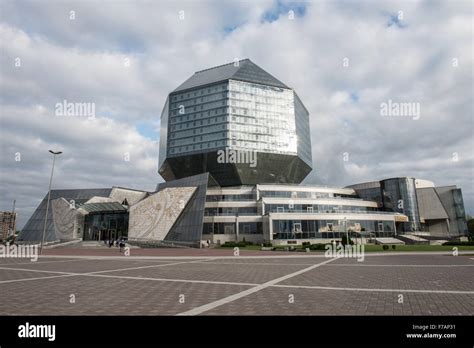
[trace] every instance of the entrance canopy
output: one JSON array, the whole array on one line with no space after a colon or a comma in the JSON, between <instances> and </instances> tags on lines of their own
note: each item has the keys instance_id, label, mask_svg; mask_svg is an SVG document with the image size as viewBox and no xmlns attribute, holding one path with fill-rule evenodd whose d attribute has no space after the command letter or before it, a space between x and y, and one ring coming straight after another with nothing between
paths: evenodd
<instances>
[{"instance_id":1,"label":"entrance canopy","mask_svg":"<svg viewBox=\"0 0 474 348\"><path fill-rule=\"evenodd\" d=\"M101 203L87 203L82 205L79 209L83 214L96 213L112 213L116 212L117 213L124 212L128 211L126 210L128 209L121 204L117 202L103 202Z\"/></svg>"}]
</instances>

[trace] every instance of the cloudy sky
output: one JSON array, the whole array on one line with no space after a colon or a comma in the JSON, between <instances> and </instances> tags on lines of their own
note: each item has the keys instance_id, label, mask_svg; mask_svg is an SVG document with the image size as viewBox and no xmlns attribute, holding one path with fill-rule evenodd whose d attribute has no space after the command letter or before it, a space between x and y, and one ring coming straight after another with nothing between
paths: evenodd
<instances>
[{"instance_id":1,"label":"cloudy sky","mask_svg":"<svg viewBox=\"0 0 474 348\"><path fill-rule=\"evenodd\" d=\"M47 191L51 166L50 148L62 150L55 172L53 188L89 188L119 186L151 190L162 180L157 172L160 114L168 93L196 71L231 62L236 58L248 58L297 91L310 113L314 170L304 182L336 186L396 176L411 176L433 180L438 186L453 184L462 188L467 212L474 215L473 55L472 1L311 1L307 2L261 1L42 1L0 0L1 73L0 78L0 210L9 210L15 198L21 228ZM55 115L56 104L65 101L95 103L95 118ZM381 115L381 104L387 101L420 103L420 116L397 117Z\"/></svg>"}]
</instances>

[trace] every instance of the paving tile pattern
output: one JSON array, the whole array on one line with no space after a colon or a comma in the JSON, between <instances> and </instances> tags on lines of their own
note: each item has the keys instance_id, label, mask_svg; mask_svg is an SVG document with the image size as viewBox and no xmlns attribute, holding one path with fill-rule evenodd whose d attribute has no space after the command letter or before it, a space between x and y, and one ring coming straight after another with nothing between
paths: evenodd
<instances>
[{"instance_id":1,"label":"paving tile pattern","mask_svg":"<svg viewBox=\"0 0 474 348\"><path fill-rule=\"evenodd\" d=\"M203 260L159 260L107 259L101 260L50 258L42 258L36 263L23 259L0 259L0 315L174 315L220 300L254 287L243 283L262 284L327 260L319 257L265 259L252 256L251 258ZM474 256L413 255L366 256L364 262L359 263L353 259L338 259L283 281L274 286L264 287L258 291L204 311L202 315L474 315ZM439 293L409 293L408 289L466 291L472 292L465 294ZM356 288L373 289L400 289L403 291L357 291ZM330 290L305 288L299 286L334 287ZM85 273L107 271L98 276L92 276ZM75 274L63 276L54 272L66 272ZM71 295L75 295L75 303L70 303ZM399 303L399 294L403 295L403 302ZM180 295L184 295L184 303L180 303ZM290 303L290 295L294 295L294 303ZM162 281L157 278L182 281ZM229 282L234 284L219 284L215 282ZM346 291L340 288L355 288ZM46 279L26 280L32 278L42 278ZM277 285L288 285L292 287L281 287ZM130 271L123 268L137 268ZM197 283L185 280L203 281Z\"/></svg>"}]
</instances>

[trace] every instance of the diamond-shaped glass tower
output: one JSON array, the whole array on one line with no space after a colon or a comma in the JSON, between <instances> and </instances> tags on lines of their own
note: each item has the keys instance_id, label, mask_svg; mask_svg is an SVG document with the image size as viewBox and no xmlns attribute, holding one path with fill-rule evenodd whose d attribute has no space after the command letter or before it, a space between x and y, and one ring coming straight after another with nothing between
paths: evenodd
<instances>
[{"instance_id":1,"label":"diamond-shaped glass tower","mask_svg":"<svg viewBox=\"0 0 474 348\"><path fill-rule=\"evenodd\" d=\"M164 179L168 181L208 172L220 186L253 185L267 183L299 183L308 175L312 168L311 143L309 125L309 114L296 92L249 60L249 59L239 61L197 72L168 95L161 117L159 172Z\"/></svg>"}]
</instances>

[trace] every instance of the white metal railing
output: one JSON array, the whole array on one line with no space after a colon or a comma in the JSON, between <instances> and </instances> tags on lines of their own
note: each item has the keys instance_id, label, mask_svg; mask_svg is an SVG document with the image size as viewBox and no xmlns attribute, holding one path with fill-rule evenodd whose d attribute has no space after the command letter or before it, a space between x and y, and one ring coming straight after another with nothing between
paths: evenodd
<instances>
[{"instance_id":1,"label":"white metal railing","mask_svg":"<svg viewBox=\"0 0 474 348\"><path fill-rule=\"evenodd\" d=\"M398 213L394 212L374 211L352 211L348 210L326 211L322 211L314 210L316 211L296 210L287 210L283 211L272 211L268 212L271 214L292 213L314 214L375 214L396 215L403 216L403 214Z\"/></svg>"},{"instance_id":2,"label":"white metal railing","mask_svg":"<svg viewBox=\"0 0 474 348\"><path fill-rule=\"evenodd\" d=\"M253 213L240 213L240 211L237 215L237 213L219 213L213 214L205 213L204 216L206 217L223 216L256 216L261 214Z\"/></svg>"}]
</instances>

